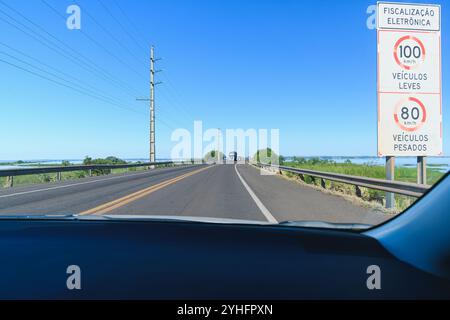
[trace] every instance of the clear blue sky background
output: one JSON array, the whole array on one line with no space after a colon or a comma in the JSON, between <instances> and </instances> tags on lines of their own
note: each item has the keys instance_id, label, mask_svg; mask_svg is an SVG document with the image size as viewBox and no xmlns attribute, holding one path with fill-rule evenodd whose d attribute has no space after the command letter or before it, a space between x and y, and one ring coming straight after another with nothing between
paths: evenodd
<instances>
[{"instance_id":1,"label":"clear blue sky background","mask_svg":"<svg viewBox=\"0 0 450 320\"><path fill-rule=\"evenodd\" d=\"M160 158L168 157L173 144L170 140L172 129L182 127L192 130L194 120L202 120L206 128L280 128L281 153L287 155L376 155L376 31L366 29L367 7L376 1L235 0L116 0L120 8L113 1L101 0L112 15L96 0L44 0L57 10L56 14L40 0L0 0L0 59L39 73L44 73L14 59L18 58L50 72L56 72L12 50L19 50L65 73L64 78L82 79L84 84L115 98L124 109L75 92L0 62L0 159L68 159L114 155L125 158L146 157L148 153L148 108L146 103L134 101L136 96L148 97L148 44L156 44L157 55L165 58L158 65L165 71L157 76L164 84L158 87L157 108L157 151ZM442 5L443 96L444 106L444 151L447 156L450 151L447 127L450 123L450 113L447 109L449 94L450 35L446 24L450 11L447 1L432 1ZM121 82L120 86L82 68L43 44L48 39L54 42L59 39L58 45L78 57L83 56ZM68 6L77 2L82 7L82 31L67 30L63 17ZM44 37L37 41L10 25L23 28L22 23ZM37 25L32 24L3 4L9 5Z\"/></svg>"}]
</instances>

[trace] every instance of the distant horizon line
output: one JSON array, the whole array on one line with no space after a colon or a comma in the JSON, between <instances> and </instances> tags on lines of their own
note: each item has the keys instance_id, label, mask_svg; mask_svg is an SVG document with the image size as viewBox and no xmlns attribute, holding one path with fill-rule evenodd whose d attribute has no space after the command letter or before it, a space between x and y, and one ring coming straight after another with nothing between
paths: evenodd
<instances>
[{"instance_id":1,"label":"distant horizon line","mask_svg":"<svg viewBox=\"0 0 450 320\"><path fill-rule=\"evenodd\" d=\"M283 157L288 158L296 157L311 158L316 158L314 157L321 158L385 158L384 156L380 157L376 155L285 155L287 156L282 155ZM31 158L27 159L23 158L24 159L0 159L0 162L17 162L21 161L26 162L37 162L60 161L81 161L86 158L46 158L38 159L40 158L35 159ZM116 157L122 160L148 160L148 157L125 157L123 158L115 156L106 156L109 157ZM162 158L157 158L157 160L170 160L170 157L160 157ZM444 156L429 157L432 158L443 158L450 157L443 155ZM403 156L400 158L416 158L416 156ZM107 157L90 157L94 159L97 158L103 159Z\"/></svg>"}]
</instances>

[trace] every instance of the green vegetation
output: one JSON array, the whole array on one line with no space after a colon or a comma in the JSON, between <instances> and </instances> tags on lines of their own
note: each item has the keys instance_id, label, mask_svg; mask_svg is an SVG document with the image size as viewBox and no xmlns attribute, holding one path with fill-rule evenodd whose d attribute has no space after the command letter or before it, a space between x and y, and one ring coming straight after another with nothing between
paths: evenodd
<instances>
[{"instance_id":1,"label":"green vegetation","mask_svg":"<svg viewBox=\"0 0 450 320\"><path fill-rule=\"evenodd\" d=\"M61 164L63 165L61 166L70 166L71 164L69 161L65 160L63 160Z\"/></svg>"},{"instance_id":2,"label":"green vegetation","mask_svg":"<svg viewBox=\"0 0 450 320\"><path fill-rule=\"evenodd\" d=\"M284 162L284 157L282 156L277 155L271 148L267 148L265 149L261 149L257 151L253 157L253 160L259 163L270 164L283 164Z\"/></svg>"},{"instance_id":3,"label":"green vegetation","mask_svg":"<svg viewBox=\"0 0 450 320\"><path fill-rule=\"evenodd\" d=\"M57 181L57 173L51 173L47 174L41 174L21 176L14 176L14 186L21 185L37 184L55 182ZM127 162L116 157L109 157L102 159L93 159L87 156L83 161L83 165L110 165L127 164ZM136 167L138 168L109 169L92 170L92 176L98 176L108 174L118 174L130 171L136 171L145 170L145 167ZM90 173L86 170L79 170L81 171L61 172L61 180L73 180L88 177ZM62 161L62 164L45 164L45 166L68 166L73 165L68 161ZM7 185L7 177L0 177L0 187ZM11 163L7 165L18 165L19 163L24 164L25 162L21 161ZM27 164L27 166L43 166L38 164L32 163L34 164Z\"/></svg>"},{"instance_id":4,"label":"green vegetation","mask_svg":"<svg viewBox=\"0 0 450 320\"><path fill-rule=\"evenodd\" d=\"M35 184L48 183L57 181L57 173L50 173L48 174L39 174L35 175L15 176L14 179L14 186L23 185ZM65 172L61 173L61 180L70 180L82 178L88 176L88 173L83 171L75 171L71 172ZM6 186L7 182L7 178L3 177L0 180L0 186Z\"/></svg>"},{"instance_id":5,"label":"green vegetation","mask_svg":"<svg viewBox=\"0 0 450 320\"><path fill-rule=\"evenodd\" d=\"M292 161L282 163L287 166L313 170L374 178L385 179L386 175L384 166L365 164L353 164L349 159L344 163L337 163L331 160L323 160L319 158L306 159L299 157L294 157ZM412 182L417 182L417 168L397 167L395 173L395 179L399 181ZM385 192L364 188L360 188L361 192L360 196L363 200L383 204L385 197ZM357 189L353 186L345 184L327 181L326 188L330 190L349 195L356 195ZM396 195L396 203L397 211L402 211L411 205L416 199L411 197ZM427 168L427 183L431 185L437 182L444 174L435 168ZM306 176L303 181L308 184L320 185L320 180ZM299 176L289 173L282 173L292 178Z\"/></svg>"},{"instance_id":6,"label":"green vegetation","mask_svg":"<svg viewBox=\"0 0 450 320\"><path fill-rule=\"evenodd\" d=\"M83 165L116 165L127 164L127 162L123 160L113 156L110 156L106 158L93 159L88 156L86 156L83 162ZM92 175L97 176L101 175L110 174L112 173L112 169L94 169L96 170L92 170ZM122 169L115 169L116 171L119 170L124 170Z\"/></svg>"},{"instance_id":7,"label":"green vegetation","mask_svg":"<svg viewBox=\"0 0 450 320\"><path fill-rule=\"evenodd\" d=\"M386 179L385 167L371 164L353 164L349 159L344 163L337 163L331 160L323 160L319 158L315 158L309 159L294 157L293 161L289 162L284 162L284 165L289 166L320 171L331 172L351 175L360 176L383 179ZM399 181L412 182L417 182L417 169L414 167L397 167L395 171L395 179ZM431 185L438 181L444 174L437 169L433 168L427 168L427 183Z\"/></svg>"},{"instance_id":8,"label":"green vegetation","mask_svg":"<svg viewBox=\"0 0 450 320\"><path fill-rule=\"evenodd\" d=\"M83 162L83 165L114 165L127 164L127 162L126 161L113 156L110 156L106 158L92 159L91 157L87 156L86 156Z\"/></svg>"},{"instance_id":9,"label":"green vegetation","mask_svg":"<svg viewBox=\"0 0 450 320\"><path fill-rule=\"evenodd\" d=\"M218 156L217 153L218 151L214 150L211 151L205 154L204 159L205 162L208 163L212 163L216 162L218 158L220 159L224 159L225 155L221 152L219 150L219 154Z\"/></svg>"},{"instance_id":10,"label":"green vegetation","mask_svg":"<svg viewBox=\"0 0 450 320\"><path fill-rule=\"evenodd\" d=\"M13 166L17 165L18 166L23 165L27 165L31 163L29 162L25 162L27 161L18 160L20 161L6 162L1 162L0 165L0 169L2 165L3 166Z\"/></svg>"}]
</instances>

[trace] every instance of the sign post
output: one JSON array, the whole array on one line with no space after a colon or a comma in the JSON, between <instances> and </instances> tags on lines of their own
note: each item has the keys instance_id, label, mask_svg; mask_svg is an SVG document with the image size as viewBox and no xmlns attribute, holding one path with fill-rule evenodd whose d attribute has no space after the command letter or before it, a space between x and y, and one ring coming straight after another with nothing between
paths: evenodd
<instances>
[{"instance_id":1,"label":"sign post","mask_svg":"<svg viewBox=\"0 0 450 320\"><path fill-rule=\"evenodd\" d=\"M426 185L427 183L426 164L426 157L420 156L418 157L417 158L417 183Z\"/></svg>"},{"instance_id":2,"label":"sign post","mask_svg":"<svg viewBox=\"0 0 450 320\"><path fill-rule=\"evenodd\" d=\"M393 169L390 163L397 156L412 156L418 158L418 182L426 183L426 156L442 156L442 141L441 54L441 11L439 5L412 4L379 2L378 7L377 33L378 51L377 61L378 125L378 156L387 158L386 173L388 179L393 179ZM393 196L387 194L386 206L390 207L394 203L387 200Z\"/></svg>"},{"instance_id":3,"label":"sign post","mask_svg":"<svg viewBox=\"0 0 450 320\"><path fill-rule=\"evenodd\" d=\"M391 156L386 156L386 179L392 181L396 180L395 179L395 157ZM395 208L395 197L394 193L386 193L386 208L390 209Z\"/></svg>"}]
</instances>

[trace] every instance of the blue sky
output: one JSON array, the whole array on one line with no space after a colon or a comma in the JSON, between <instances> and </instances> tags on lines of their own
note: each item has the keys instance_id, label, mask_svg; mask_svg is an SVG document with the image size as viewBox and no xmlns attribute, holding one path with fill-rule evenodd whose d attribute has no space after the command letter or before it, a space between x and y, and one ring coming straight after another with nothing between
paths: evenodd
<instances>
[{"instance_id":1,"label":"blue sky","mask_svg":"<svg viewBox=\"0 0 450 320\"><path fill-rule=\"evenodd\" d=\"M0 159L77 159L89 155L95 157L114 155L124 158L148 157L148 105L134 98L148 96L148 46L154 43L158 55L164 59L157 66L164 70L157 78L165 83L157 88L157 153L160 158L168 157L174 143L170 141L171 132L176 128L193 129L193 120L202 120L205 128L279 128L281 153L287 155L376 155L376 31L366 28L367 7L376 1L235 0L130 0L102 1L104 6L97 0L45 0L56 12L40 0L0 0L0 59L40 74L45 70L114 99L119 106L106 103L33 75L0 61ZM443 96L444 124L444 154L448 156L450 149L446 126L450 121L450 113L446 111L449 89L449 36L445 23L450 9L443 1L432 1L442 5ZM80 5L82 12L82 30L68 30L65 23L66 9L71 3ZM34 37L17 30L14 26L21 28ZM25 63L42 68L37 71ZM18 11L11 11L5 4Z\"/></svg>"}]
</instances>

